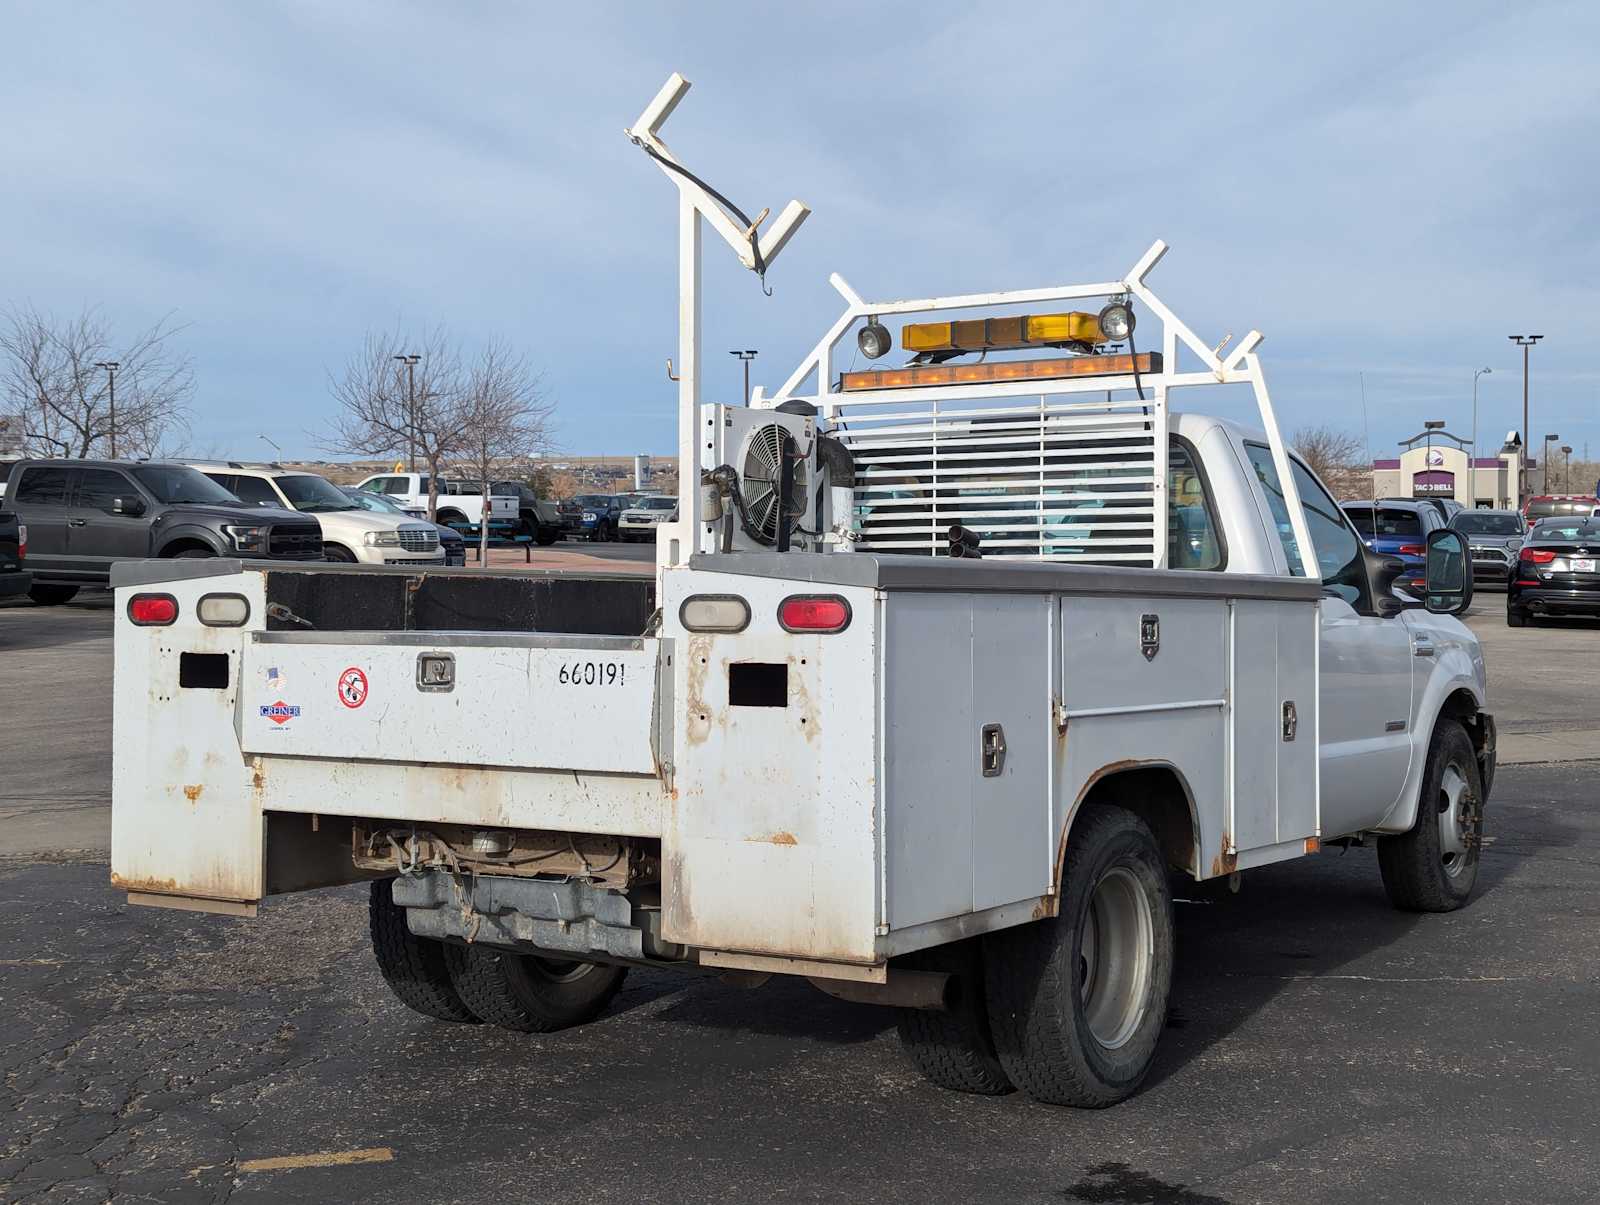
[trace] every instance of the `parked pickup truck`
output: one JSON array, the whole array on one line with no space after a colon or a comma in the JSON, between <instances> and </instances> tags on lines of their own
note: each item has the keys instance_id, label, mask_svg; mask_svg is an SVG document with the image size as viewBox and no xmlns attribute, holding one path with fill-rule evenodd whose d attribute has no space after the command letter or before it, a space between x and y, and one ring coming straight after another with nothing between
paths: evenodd
<instances>
[{"instance_id":1,"label":"parked pickup truck","mask_svg":"<svg viewBox=\"0 0 1600 1205\"><path fill-rule=\"evenodd\" d=\"M435 489L436 522L447 525L477 527L484 519L482 488L440 478ZM426 515L429 504L429 478L427 474L394 473L367 477L354 488L388 496L408 510ZM491 493L489 522L514 527L519 522L519 502L517 496Z\"/></svg>"},{"instance_id":2,"label":"parked pickup truck","mask_svg":"<svg viewBox=\"0 0 1600 1205\"><path fill-rule=\"evenodd\" d=\"M144 558L189 559L230 555L293 561L322 559L322 533L315 520L290 510L250 506L187 465L157 462L69 460L22 460L11 469L7 504L28 527L30 537L31 599L51 606L69 601L83 585L108 585L113 563Z\"/></svg>"},{"instance_id":3,"label":"parked pickup truck","mask_svg":"<svg viewBox=\"0 0 1600 1205\"><path fill-rule=\"evenodd\" d=\"M929 1080L952 1089L1103 1107L1137 1090L1165 1025L1176 938L1169 874L1221 881L1330 847L1376 847L1377 878L1396 907L1425 912L1460 908L1474 890L1496 744L1478 641L1456 616L1471 602L1471 570L1461 532L1429 531L1416 598L1392 591L1401 563L1368 549L1324 487L1280 437L1252 331L1225 356L1181 321L1145 281L1166 248L1158 241L1120 280L902 302L863 298L834 276L846 308L776 393L739 406L699 404L700 221L748 265L767 272L805 211L793 202L766 233L732 221L686 168L668 172L680 203L679 518L660 527L654 576L437 572L206 562L118 567L111 877L132 902L249 916L274 893L367 880L377 967L398 999L425 1017L544 1033L602 1013L633 966L716 973L750 987L773 975L801 976L836 997L895 1006L903 1049ZM1255 399L1261 429L1169 407L1174 391L1232 384ZM689 85L675 75L630 133L675 168L655 134ZM869 364L894 342L883 320L903 320L901 346L935 355L880 371ZM838 373L834 347L854 333L867 368Z\"/></svg>"},{"instance_id":4,"label":"parked pickup truck","mask_svg":"<svg viewBox=\"0 0 1600 1205\"><path fill-rule=\"evenodd\" d=\"M15 513L6 509L0 498L0 599L27 593L32 583L32 574L26 569L27 529L19 521Z\"/></svg>"}]
</instances>

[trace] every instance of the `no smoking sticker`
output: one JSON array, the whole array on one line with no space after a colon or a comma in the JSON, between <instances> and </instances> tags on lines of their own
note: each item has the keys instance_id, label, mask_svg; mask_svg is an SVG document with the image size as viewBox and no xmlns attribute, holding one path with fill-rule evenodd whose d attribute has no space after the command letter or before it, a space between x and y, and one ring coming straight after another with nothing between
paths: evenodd
<instances>
[{"instance_id":1,"label":"no smoking sticker","mask_svg":"<svg viewBox=\"0 0 1600 1205\"><path fill-rule=\"evenodd\" d=\"M366 700L369 690L369 685L366 673L361 668L351 667L344 670L340 676L337 689L340 701L345 706L352 709L361 707Z\"/></svg>"}]
</instances>

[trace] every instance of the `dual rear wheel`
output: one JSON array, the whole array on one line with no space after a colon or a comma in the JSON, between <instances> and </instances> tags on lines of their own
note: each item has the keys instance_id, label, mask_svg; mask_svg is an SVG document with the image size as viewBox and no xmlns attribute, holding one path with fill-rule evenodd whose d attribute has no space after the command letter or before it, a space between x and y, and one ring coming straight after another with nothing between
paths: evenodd
<instances>
[{"instance_id":1,"label":"dual rear wheel","mask_svg":"<svg viewBox=\"0 0 1600 1205\"><path fill-rule=\"evenodd\" d=\"M405 909L392 903L391 880L382 879L370 885L369 920L372 945L379 969L394 995L410 1009L437 1020L471 1024L486 1022L522 1032L551 1032L587 1022L601 1014L622 985L627 968L548 959L481 945L460 946L413 935L406 924Z\"/></svg>"}]
</instances>

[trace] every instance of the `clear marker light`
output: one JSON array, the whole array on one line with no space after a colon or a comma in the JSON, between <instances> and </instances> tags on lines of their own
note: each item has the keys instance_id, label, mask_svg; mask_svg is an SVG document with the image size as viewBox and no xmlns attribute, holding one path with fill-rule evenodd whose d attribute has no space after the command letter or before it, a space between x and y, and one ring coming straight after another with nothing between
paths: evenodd
<instances>
[{"instance_id":1,"label":"clear marker light","mask_svg":"<svg viewBox=\"0 0 1600 1205\"><path fill-rule=\"evenodd\" d=\"M680 621L687 630L732 633L744 630L750 622L750 607L743 598L731 595L698 595L687 598L680 607Z\"/></svg>"}]
</instances>

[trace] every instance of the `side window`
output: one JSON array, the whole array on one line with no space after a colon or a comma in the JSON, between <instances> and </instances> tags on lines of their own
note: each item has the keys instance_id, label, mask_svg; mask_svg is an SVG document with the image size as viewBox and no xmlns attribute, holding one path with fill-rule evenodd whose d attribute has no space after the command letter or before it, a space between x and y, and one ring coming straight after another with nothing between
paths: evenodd
<instances>
[{"instance_id":1,"label":"side window","mask_svg":"<svg viewBox=\"0 0 1600 1205\"><path fill-rule=\"evenodd\" d=\"M385 492L385 486L388 478L373 478L361 484L357 488L360 492L381 494Z\"/></svg>"},{"instance_id":2,"label":"side window","mask_svg":"<svg viewBox=\"0 0 1600 1205\"><path fill-rule=\"evenodd\" d=\"M139 496L138 492L122 473L108 469L86 468L81 471L75 502L78 507L98 509L111 514L113 499Z\"/></svg>"},{"instance_id":3,"label":"side window","mask_svg":"<svg viewBox=\"0 0 1600 1205\"><path fill-rule=\"evenodd\" d=\"M1309 533L1315 547L1320 579L1324 585L1353 605L1360 606L1365 594L1365 572L1361 543L1336 505L1313 475L1298 461L1291 462ZM1305 576L1304 562L1290 523L1288 510L1269 448L1249 443L1247 451L1272 511L1275 525L1293 575Z\"/></svg>"},{"instance_id":4,"label":"side window","mask_svg":"<svg viewBox=\"0 0 1600 1205\"><path fill-rule=\"evenodd\" d=\"M17 503L40 505L66 505L70 470L64 467L43 466L25 469L14 493L13 501Z\"/></svg>"},{"instance_id":5,"label":"side window","mask_svg":"<svg viewBox=\"0 0 1600 1205\"><path fill-rule=\"evenodd\" d=\"M1201 570L1219 570L1223 564L1223 550L1215 522L1212 501L1187 447L1174 440L1169 447L1168 468L1168 567Z\"/></svg>"},{"instance_id":6,"label":"side window","mask_svg":"<svg viewBox=\"0 0 1600 1205\"><path fill-rule=\"evenodd\" d=\"M411 487L409 479L405 477L393 476L380 480L379 486L382 492L388 495L399 496L404 496L410 493Z\"/></svg>"},{"instance_id":7,"label":"side window","mask_svg":"<svg viewBox=\"0 0 1600 1205\"><path fill-rule=\"evenodd\" d=\"M245 475L240 475L233 478L231 483L227 483L226 487L244 502L253 505L267 505L280 507L284 506L270 484L266 480Z\"/></svg>"}]
</instances>

